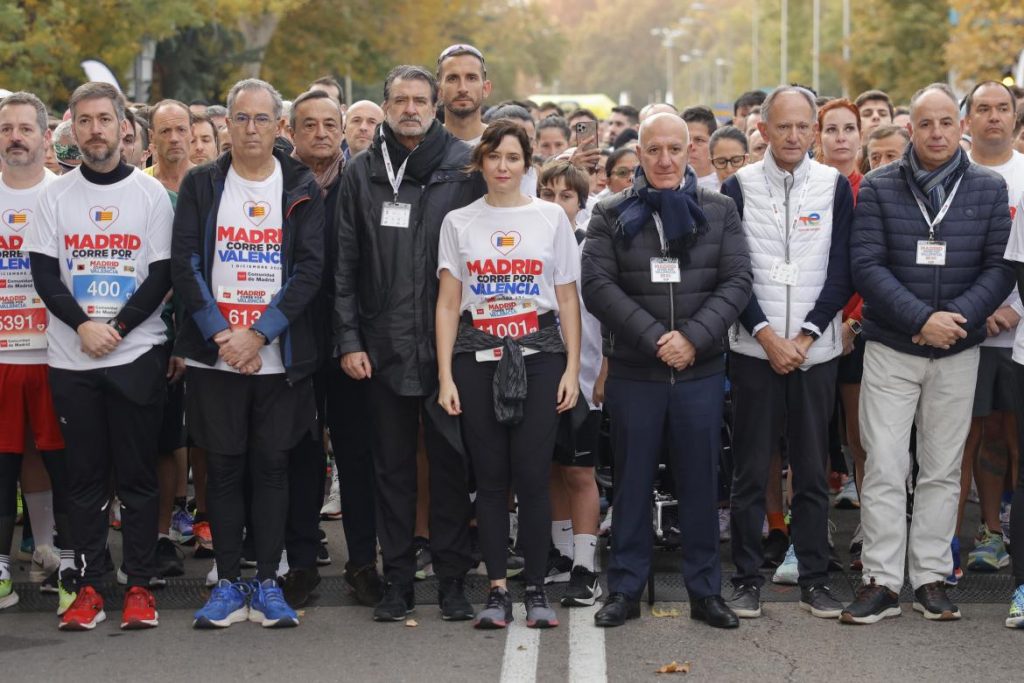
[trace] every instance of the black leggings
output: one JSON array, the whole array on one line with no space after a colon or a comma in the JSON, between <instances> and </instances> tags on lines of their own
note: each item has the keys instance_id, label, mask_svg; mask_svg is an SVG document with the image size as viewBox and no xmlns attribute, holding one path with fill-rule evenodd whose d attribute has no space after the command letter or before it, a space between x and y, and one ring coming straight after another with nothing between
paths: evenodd
<instances>
[{"instance_id":1,"label":"black leggings","mask_svg":"<svg viewBox=\"0 0 1024 683\"><path fill-rule=\"evenodd\" d=\"M550 539L551 515L549 493L549 478L559 419L556 409L558 384L565 370L566 360L563 354L539 353L525 357L528 391L523 406L523 419L519 425L508 427L497 422L494 412L492 384L497 362L477 362L473 353L462 353L453 359L453 374L462 407L462 432L465 445L474 468L477 486L476 508L482 554L491 581L506 578L508 526L508 492L511 485L518 497L520 546L525 557L525 577L528 585L543 585Z\"/></svg>"},{"instance_id":2,"label":"black leggings","mask_svg":"<svg viewBox=\"0 0 1024 683\"><path fill-rule=\"evenodd\" d=\"M9 555L12 544L16 515L17 486L21 469L22 455L15 453L2 453L0 457L0 554ZM66 503L66 462L63 450L40 452L51 482L54 518L57 534L55 543L58 548L70 549L69 542L68 517Z\"/></svg>"}]
</instances>

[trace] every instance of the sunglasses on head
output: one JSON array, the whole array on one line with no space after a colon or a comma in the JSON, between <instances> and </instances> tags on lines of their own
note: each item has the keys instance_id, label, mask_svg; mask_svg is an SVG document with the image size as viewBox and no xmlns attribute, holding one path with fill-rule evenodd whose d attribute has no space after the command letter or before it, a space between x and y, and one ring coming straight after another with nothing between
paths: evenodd
<instances>
[{"instance_id":1,"label":"sunglasses on head","mask_svg":"<svg viewBox=\"0 0 1024 683\"><path fill-rule=\"evenodd\" d=\"M483 55L478 49L471 45L467 44L454 44L442 51L437 60L438 67L446 58L463 54L470 54L480 59L481 63L485 62Z\"/></svg>"}]
</instances>

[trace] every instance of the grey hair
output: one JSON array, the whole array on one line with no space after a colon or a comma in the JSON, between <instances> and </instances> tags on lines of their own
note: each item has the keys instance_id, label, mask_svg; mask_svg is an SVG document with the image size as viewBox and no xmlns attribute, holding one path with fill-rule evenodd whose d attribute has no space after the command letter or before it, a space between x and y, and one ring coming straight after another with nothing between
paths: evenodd
<instances>
[{"instance_id":1,"label":"grey hair","mask_svg":"<svg viewBox=\"0 0 1024 683\"><path fill-rule=\"evenodd\" d=\"M438 84L436 79L432 73L423 67L414 65L401 65L393 68L388 74L384 83L383 98L384 102L388 102L391 94L391 88L395 80L420 80L426 82L430 86L431 96L431 104L436 105L438 98Z\"/></svg>"},{"instance_id":2,"label":"grey hair","mask_svg":"<svg viewBox=\"0 0 1024 683\"><path fill-rule=\"evenodd\" d=\"M817 107L814 94L805 88L798 86L780 86L771 92L765 99L761 106L761 119L767 123L770 119L770 112L777 98L784 94L793 93L798 94L806 100L811 110L811 120L816 122L817 118Z\"/></svg>"},{"instance_id":3,"label":"grey hair","mask_svg":"<svg viewBox=\"0 0 1024 683\"><path fill-rule=\"evenodd\" d=\"M73 122L70 118L61 122L54 130L52 134L52 141L62 144L75 144L72 135L72 130Z\"/></svg>"},{"instance_id":4,"label":"grey hair","mask_svg":"<svg viewBox=\"0 0 1024 683\"><path fill-rule=\"evenodd\" d=\"M40 132L44 133L49 130L48 125L48 114L45 106L37 96L31 93L23 91L17 91L0 100L0 110L7 106L20 105L26 105L31 106L36 110L37 122Z\"/></svg>"},{"instance_id":5,"label":"grey hair","mask_svg":"<svg viewBox=\"0 0 1024 683\"><path fill-rule=\"evenodd\" d=\"M924 87L914 93L910 100L909 107L911 119L913 120L913 114L919 99L929 92L936 91L940 92L947 96L953 103L957 111L957 117L959 120L961 113L960 103L950 86L945 83L935 82Z\"/></svg>"},{"instance_id":6,"label":"grey hair","mask_svg":"<svg viewBox=\"0 0 1024 683\"><path fill-rule=\"evenodd\" d=\"M206 114L211 117L223 116L226 117L228 113L228 111L226 107L219 105L209 105L206 110Z\"/></svg>"},{"instance_id":7,"label":"grey hair","mask_svg":"<svg viewBox=\"0 0 1024 683\"><path fill-rule=\"evenodd\" d=\"M234 84L228 93L226 102L228 111L232 111L236 99L241 92L246 91L262 90L266 92L271 96L273 103L273 118L279 121L283 114L283 99L280 93L269 83L260 79L252 78L241 80Z\"/></svg>"},{"instance_id":8,"label":"grey hair","mask_svg":"<svg viewBox=\"0 0 1024 683\"><path fill-rule=\"evenodd\" d=\"M483 117L484 123L489 123L500 118L509 118L524 121L533 122L533 119L525 108L514 104L509 104L492 108L485 113Z\"/></svg>"},{"instance_id":9,"label":"grey hair","mask_svg":"<svg viewBox=\"0 0 1024 683\"><path fill-rule=\"evenodd\" d=\"M105 98L111 100L115 110L116 118L119 123L125 120L125 100L120 91L113 85L106 83L93 81L84 84L75 89L70 98L69 108L74 116L76 106L82 101L87 100Z\"/></svg>"}]
</instances>

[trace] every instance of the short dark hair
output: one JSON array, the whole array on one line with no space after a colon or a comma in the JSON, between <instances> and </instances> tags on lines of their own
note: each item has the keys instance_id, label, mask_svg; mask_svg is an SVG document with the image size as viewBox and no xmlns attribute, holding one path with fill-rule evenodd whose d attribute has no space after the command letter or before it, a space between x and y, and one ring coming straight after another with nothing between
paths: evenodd
<instances>
[{"instance_id":1,"label":"short dark hair","mask_svg":"<svg viewBox=\"0 0 1024 683\"><path fill-rule=\"evenodd\" d=\"M749 144L745 134L736 127L731 125L726 125L716 129L709 139L709 153L713 154L717 142L723 139L729 139L740 143L745 153L749 153Z\"/></svg>"},{"instance_id":2,"label":"short dark hair","mask_svg":"<svg viewBox=\"0 0 1024 683\"><path fill-rule=\"evenodd\" d=\"M436 79L433 74L423 67L415 65L400 65L395 67L388 73L384 84L383 95L383 99L385 103L389 101L392 86L395 80L420 80L425 82L430 86L431 98L431 106L436 105L438 100L438 84Z\"/></svg>"},{"instance_id":3,"label":"short dark hair","mask_svg":"<svg viewBox=\"0 0 1024 683\"><path fill-rule=\"evenodd\" d=\"M571 112L565 117L567 121L571 121L575 118L582 117L598 122L597 116L589 109L585 108L577 108Z\"/></svg>"},{"instance_id":4,"label":"short dark hair","mask_svg":"<svg viewBox=\"0 0 1024 683\"><path fill-rule=\"evenodd\" d=\"M506 118L501 118L493 121L486 128L481 136L480 142L473 150L470 162L470 168L474 170L480 170L485 156L499 147L504 137L511 136L516 138L522 148L524 165L527 170L530 166L530 161L532 157L532 144L529 137L520 125L513 120Z\"/></svg>"},{"instance_id":5,"label":"short dark hair","mask_svg":"<svg viewBox=\"0 0 1024 683\"><path fill-rule=\"evenodd\" d=\"M184 112L188 115L190 127L193 122L194 115L187 104L178 100L172 99L165 99L158 102L149 109L148 116L150 125L148 126L151 130L155 122L156 116L159 110L168 106L176 106L182 108Z\"/></svg>"},{"instance_id":6,"label":"short dark hair","mask_svg":"<svg viewBox=\"0 0 1024 683\"><path fill-rule=\"evenodd\" d=\"M141 115L134 112L128 107L125 111L125 119L131 126L133 136L138 131L138 138L141 140L142 148L146 150L149 146L150 128L151 130L150 121Z\"/></svg>"},{"instance_id":7,"label":"short dark hair","mask_svg":"<svg viewBox=\"0 0 1024 683\"><path fill-rule=\"evenodd\" d=\"M554 128L560 130L568 143L571 137L571 132L568 123L565 118L559 116L551 115L538 122L536 126L536 135L539 140L541 130L549 128Z\"/></svg>"},{"instance_id":8,"label":"short dark hair","mask_svg":"<svg viewBox=\"0 0 1024 683\"><path fill-rule=\"evenodd\" d=\"M344 89L337 79L329 75L318 78L310 83L308 87L310 89L315 85L323 85L335 88L338 92L338 103L345 104L345 94Z\"/></svg>"},{"instance_id":9,"label":"short dark hair","mask_svg":"<svg viewBox=\"0 0 1024 683\"><path fill-rule=\"evenodd\" d=\"M556 103L552 101L547 101L537 106L537 110L543 110L553 108L558 116L564 117L565 113L563 109Z\"/></svg>"},{"instance_id":10,"label":"short dark hair","mask_svg":"<svg viewBox=\"0 0 1024 683\"><path fill-rule=\"evenodd\" d=\"M753 107L761 105L767 95L758 89L753 91L748 91L740 95L734 102L733 111L735 117L738 113L739 109L744 106Z\"/></svg>"},{"instance_id":11,"label":"short dark hair","mask_svg":"<svg viewBox=\"0 0 1024 683\"><path fill-rule=\"evenodd\" d=\"M872 89L863 92L855 98L854 104L860 109L864 102L873 100L878 101L883 101L887 104L890 114L890 118L894 118L894 108L891 100L888 94L881 90L876 89Z\"/></svg>"},{"instance_id":12,"label":"short dark hair","mask_svg":"<svg viewBox=\"0 0 1024 683\"><path fill-rule=\"evenodd\" d=\"M550 160L541 168L538 178L538 194L541 187L553 183L557 178L562 178L567 189L574 191L577 195L579 208L585 208L589 197L590 183L588 175L583 171L574 166L567 160Z\"/></svg>"},{"instance_id":13,"label":"short dark hair","mask_svg":"<svg viewBox=\"0 0 1024 683\"><path fill-rule=\"evenodd\" d=\"M533 119L528 110L518 105L509 103L501 105L488 109L483 118L484 122L487 123L503 118L533 122Z\"/></svg>"},{"instance_id":14,"label":"short dark hair","mask_svg":"<svg viewBox=\"0 0 1024 683\"><path fill-rule=\"evenodd\" d=\"M980 88L991 85L1001 87L1006 91L1010 98L1012 110L1015 114L1017 109L1016 102L1016 98L1010 88L1001 82L993 80L985 80L976 84L970 91L966 97L965 102L965 109L967 114L971 113L974 98L976 93Z\"/></svg>"},{"instance_id":15,"label":"short dark hair","mask_svg":"<svg viewBox=\"0 0 1024 683\"><path fill-rule=\"evenodd\" d=\"M103 82L91 81L77 87L72 94L68 104L73 116L76 107L81 101L105 98L112 102L118 122L125 120L125 113L126 109L124 97L115 86Z\"/></svg>"},{"instance_id":16,"label":"short dark hair","mask_svg":"<svg viewBox=\"0 0 1024 683\"><path fill-rule=\"evenodd\" d=\"M631 154L635 156L639 159L639 155L635 147L619 147L609 154L605 166L606 173L609 177L616 164L626 155Z\"/></svg>"},{"instance_id":17,"label":"short dark hair","mask_svg":"<svg viewBox=\"0 0 1024 683\"><path fill-rule=\"evenodd\" d=\"M1017 112L1014 129L1014 134L1015 136L1019 135L1022 129L1024 129L1024 109Z\"/></svg>"},{"instance_id":18,"label":"short dark hair","mask_svg":"<svg viewBox=\"0 0 1024 683\"><path fill-rule=\"evenodd\" d=\"M611 108L611 112L620 114L626 117L630 120L631 125L635 125L639 124L639 110L630 105L622 105Z\"/></svg>"},{"instance_id":19,"label":"short dark hair","mask_svg":"<svg viewBox=\"0 0 1024 683\"><path fill-rule=\"evenodd\" d=\"M704 105L694 105L683 110L680 115L684 122L690 123L694 122L699 123L703 123L707 127L709 135L713 134L718 126L717 120L712 110L708 107Z\"/></svg>"},{"instance_id":20,"label":"short dark hair","mask_svg":"<svg viewBox=\"0 0 1024 683\"><path fill-rule=\"evenodd\" d=\"M193 128L198 124L205 123L210 125L213 135L215 146L219 153L219 133L216 126L215 126L211 117L206 113L199 113L197 114L193 114L191 127Z\"/></svg>"},{"instance_id":21,"label":"short dark hair","mask_svg":"<svg viewBox=\"0 0 1024 683\"><path fill-rule=\"evenodd\" d=\"M293 102L289 114L289 126L293 131L295 128L297 116L296 112L299 105L310 100L323 99L327 99L333 101L333 98L327 93L321 90L313 90L300 94ZM343 117L339 108L338 112L339 116L339 122L343 123Z\"/></svg>"}]
</instances>

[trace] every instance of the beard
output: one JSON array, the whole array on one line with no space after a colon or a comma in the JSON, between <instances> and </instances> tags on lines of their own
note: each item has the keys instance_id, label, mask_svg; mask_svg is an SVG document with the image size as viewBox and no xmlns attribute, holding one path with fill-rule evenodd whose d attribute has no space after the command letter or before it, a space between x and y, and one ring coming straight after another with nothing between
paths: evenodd
<instances>
[{"instance_id":1,"label":"beard","mask_svg":"<svg viewBox=\"0 0 1024 683\"><path fill-rule=\"evenodd\" d=\"M5 152L3 159L5 165L12 167L26 167L34 165L42 158L43 152L43 147L39 147L34 153L22 146L17 147L9 147ZM12 156L11 151L21 150L27 153L21 157Z\"/></svg>"},{"instance_id":2,"label":"beard","mask_svg":"<svg viewBox=\"0 0 1024 683\"><path fill-rule=\"evenodd\" d=\"M474 103L467 108L456 109L453 105L446 105L445 109L447 113L458 118L468 118L473 116L480 110L481 104L479 103Z\"/></svg>"},{"instance_id":3,"label":"beard","mask_svg":"<svg viewBox=\"0 0 1024 683\"><path fill-rule=\"evenodd\" d=\"M90 165L99 165L105 163L114 155L118 152L120 142L106 143L106 146L99 151L95 153L88 148L92 141L79 147L82 159Z\"/></svg>"}]
</instances>

